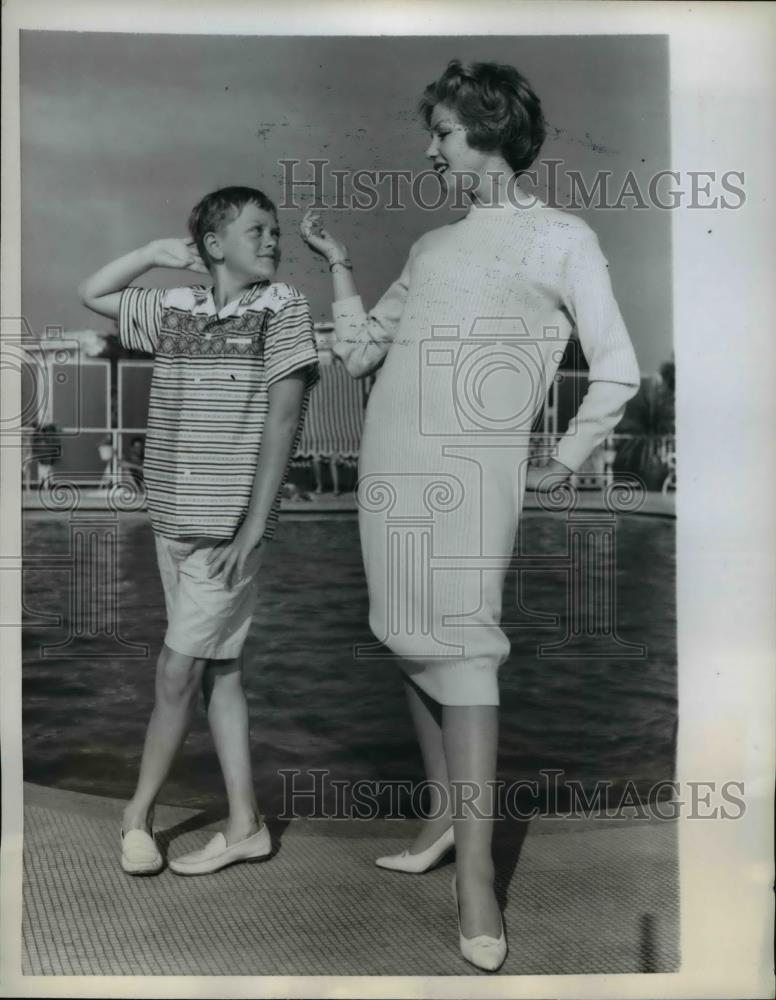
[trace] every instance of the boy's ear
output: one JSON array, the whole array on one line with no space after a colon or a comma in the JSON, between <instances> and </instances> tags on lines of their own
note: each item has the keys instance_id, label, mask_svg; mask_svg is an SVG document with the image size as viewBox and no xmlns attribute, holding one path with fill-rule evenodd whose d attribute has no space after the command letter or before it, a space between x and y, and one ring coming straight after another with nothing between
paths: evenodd
<instances>
[{"instance_id":1,"label":"boy's ear","mask_svg":"<svg viewBox=\"0 0 776 1000\"><path fill-rule=\"evenodd\" d=\"M214 262L221 262L223 259L223 254L218 236L215 232L209 232L204 235L203 240L204 245L209 255Z\"/></svg>"}]
</instances>

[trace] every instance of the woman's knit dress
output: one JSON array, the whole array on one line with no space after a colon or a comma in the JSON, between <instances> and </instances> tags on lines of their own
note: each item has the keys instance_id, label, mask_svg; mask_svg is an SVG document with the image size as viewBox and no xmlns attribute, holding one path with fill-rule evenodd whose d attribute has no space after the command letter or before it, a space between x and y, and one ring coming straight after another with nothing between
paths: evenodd
<instances>
[{"instance_id":1,"label":"woman's knit dress","mask_svg":"<svg viewBox=\"0 0 776 1000\"><path fill-rule=\"evenodd\" d=\"M521 511L531 430L575 326L589 366L589 388L554 457L575 471L613 429L640 383L637 361L612 292L606 263L594 232L581 220L538 203L531 207L474 205L462 220L425 234L413 246L401 275L367 316L358 296L334 303L336 350L353 376L365 376L382 364L368 402L359 460L359 523L370 601L370 628L415 683L438 702L453 705L499 704L497 671L508 655L509 641L499 626L504 578ZM387 656L378 644L363 657Z\"/></svg>"}]
</instances>

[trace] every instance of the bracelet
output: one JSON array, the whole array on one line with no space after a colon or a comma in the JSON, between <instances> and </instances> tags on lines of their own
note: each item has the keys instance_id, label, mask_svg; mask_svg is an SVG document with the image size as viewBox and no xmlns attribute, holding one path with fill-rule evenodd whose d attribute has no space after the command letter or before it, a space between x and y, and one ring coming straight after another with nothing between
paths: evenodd
<instances>
[{"instance_id":1,"label":"bracelet","mask_svg":"<svg viewBox=\"0 0 776 1000\"><path fill-rule=\"evenodd\" d=\"M344 259L330 262L329 267L330 273L334 267L339 265L344 266L347 270L352 270L353 266L351 261L348 257Z\"/></svg>"}]
</instances>

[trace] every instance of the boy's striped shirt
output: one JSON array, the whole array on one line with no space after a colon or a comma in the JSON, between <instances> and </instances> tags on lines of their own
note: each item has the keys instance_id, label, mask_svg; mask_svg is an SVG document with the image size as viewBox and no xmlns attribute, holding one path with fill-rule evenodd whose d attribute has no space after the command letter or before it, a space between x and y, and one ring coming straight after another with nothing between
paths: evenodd
<instances>
[{"instance_id":1,"label":"boy's striped shirt","mask_svg":"<svg viewBox=\"0 0 776 1000\"><path fill-rule=\"evenodd\" d=\"M192 286L170 289L126 288L120 297L119 334L123 346L155 355L149 405L144 470L149 512L154 532L173 538L196 536L231 539L246 513L250 499L268 406L268 386L297 370L308 370L303 411L294 447L299 438L311 387L318 381L317 354L308 304L303 295L285 283L259 282L249 287L242 296L217 312L210 287ZM264 537L271 538L277 522L280 500L278 493L267 521Z\"/></svg>"}]
</instances>

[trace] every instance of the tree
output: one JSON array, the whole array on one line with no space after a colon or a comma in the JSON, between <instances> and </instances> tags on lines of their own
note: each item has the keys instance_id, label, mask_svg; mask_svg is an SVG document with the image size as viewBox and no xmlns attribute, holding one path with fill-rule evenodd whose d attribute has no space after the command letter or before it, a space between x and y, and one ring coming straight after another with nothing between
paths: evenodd
<instances>
[{"instance_id":1,"label":"tree","mask_svg":"<svg viewBox=\"0 0 776 1000\"><path fill-rule=\"evenodd\" d=\"M668 464L666 460L666 438L672 438L675 432L674 403L674 361L666 361L660 367L660 374L642 382L641 389L628 405L625 416L617 429L617 433L630 435L625 441L620 441L617 450L617 463L621 467L642 477L648 489L659 489L668 473Z\"/></svg>"},{"instance_id":2,"label":"tree","mask_svg":"<svg viewBox=\"0 0 776 1000\"><path fill-rule=\"evenodd\" d=\"M114 324L111 330L103 335L103 343L102 348L96 356L109 361L111 374L110 382L111 388L111 426L115 428L118 424L118 361L124 359L147 359L148 355L146 353L125 348L120 341L117 328Z\"/></svg>"},{"instance_id":3,"label":"tree","mask_svg":"<svg viewBox=\"0 0 776 1000\"><path fill-rule=\"evenodd\" d=\"M675 391L675 363L672 357L672 359L663 363L660 368L660 375L663 382L670 393L673 402Z\"/></svg>"},{"instance_id":4,"label":"tree","mask_svg":"<svg viewBox=\"0 0 776 1000\"><path fill-rule=\"evenodd\" d=\"M659 488L668 472L665 449L667 439L675 434L674 377L674 364L671 360L661 366L660 375L644 381L639 392L629 403L625 416L617 429L617 434L630 435L618 445L618 465L641 476L649 489Z\"/></svg>"}]
</instances>

